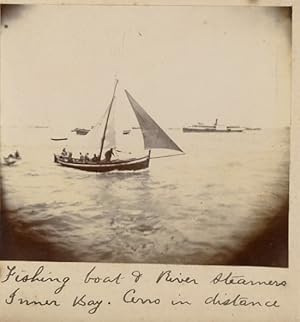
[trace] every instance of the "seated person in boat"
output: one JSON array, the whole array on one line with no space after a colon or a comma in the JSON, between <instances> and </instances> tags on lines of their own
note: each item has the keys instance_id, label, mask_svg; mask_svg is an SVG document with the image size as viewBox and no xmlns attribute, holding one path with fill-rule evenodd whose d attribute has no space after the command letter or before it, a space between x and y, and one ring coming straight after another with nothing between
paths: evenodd
<instances>
[{"instance_id":1,"label":"seated person in boat","mask_svg":"<svg viewBox=\"0 0 300 322\"><path fill-rule=\"evenodd\" d=\"M7 159L12 158L14 158L14 155L10 153L7 158Z\"/></svg>"},{"instance_id":2,"label":"seated person in boat","mask_svg":"<svg viewBox=\"0 0 300 322\"><path fill-rule=\"evenodd\" d=\"M67 152L65 148L64 147L61 153L61 156L66 157L67 156Z\"/></svg>"},{"instance_id":3,"label":"seated person in boat","mask_svg":"<svg viewBox=\"0 0 300 322\"><path fill-rule=\"evenodd\" d=\"M85 157L84 158L85 163L86 162L90 161L89 154L90 153L86 153Z\"/></svg>"},{"instance_id":4,"label":"seated person in boat","mask_svg":"<svg viewBox=\"0 0 300 322\"><path fill-rule=\"evenodd\" d=\"M81 162L84 162L84 157L80 151L80 155L79 158Z\"/></svg>"},{"instance_id":5,"label":"seated person in boat","mask_svg":"<svg viewBox=\"0 0 300 322\"><path fill-rule=\"evenodd\" d=\"M110 162L111 161L111 157L114 156L115 156L113 152L113 148L109 149L105 154L105 160L106 162Z\"/></svg>"},{"instance_id":6,"label":"seated person in boat","mask_svg":"<svg viewBox=\"0 0 300 322\"><path fill-rule=\"evenodd\" d=\"M68 157L68 161L71 162L73 161L72 154L72 152L69 152Z\"/></svg>"},{"instance_id":7,"label":"seated person in boat","mask_svg":"<svg viewBox=\"0 0 300 322\"><path fill-rule=\"evenodd\" d=\"M92 159L93 162L97 162L98 161L98 157L96 155L95 153Z\"/></svg>"},{"instance_id":8,"label":"seated person in boat","mask_svg":"<svg viewBox=\"0 0 300 322\"><path fill-rule=\"evenodd\" d=\"M14 157L17 159L21 158L20 157L20 155L18 151L16 150Z\"/></svg>"}]
</instances>

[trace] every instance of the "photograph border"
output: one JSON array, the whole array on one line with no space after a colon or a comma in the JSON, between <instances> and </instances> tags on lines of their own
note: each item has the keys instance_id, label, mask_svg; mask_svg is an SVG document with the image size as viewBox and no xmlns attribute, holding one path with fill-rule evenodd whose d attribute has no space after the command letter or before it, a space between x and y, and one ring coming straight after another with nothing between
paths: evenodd
<instances>
[{"instance_id":1,"label":"photograph border","mask_svg":"<svg viewBox=\"0 0 300 322\"><path fill-rule=\"evenodd\" d=\"M146 321L172 321L186 319L190 321L255 321L265 319L271 321L299 321L300 317L299 307L297 303L300 293L300 269L298 253L300 248L300 220L297 212L300 207L299 193L300 189L300 141L300 65L299 61L300 53L300 0L212 0L173 0L124 1L104 0L84 1L80 0L64 1L14 1L4 0L1 4L48 4L71 5L138 6L257 6L280 7L292 7L292 95L290 141L289 198L289 268L225 266L179 265L167 265L167 269L191 276L198 276L201 285L201 289L185 289L186 293L192 298L211 293L213 275L224 274L234 271L233 274L245 276L253 280L258 279L286 280L287 284L286 288L267 289L251 288L247 290L247 296L251 297L268 296L276 297L281 304L276 310L260 309L252 310L237 308L234 312L217 307L210 308L198 306L189 307L189 313L186 307L180 310L161 305L160 309L150 310L144 307L124 308L121 304L117 309L105 311L99 315L89 315L67 308L62 308L44 313L42 308L27 309L22 306L7 306L4 300L11 291L12 286L4 283L0 284L0 318L3 313L3 321L12 322L20 319L24 321L37 321L42 317L44 321L52 321L54 317L59 321L82 321L86 319L96 320L100 318L106 321L118 321L121 315L124 321L138 321L142 319ZM41 265L51 270L70 276L74 281L78 281L91 267L95 266L99 272L124 272L125 275L132 271L141 271L147 278L143 289L147 289L149 296L160 292L167 294L182 290L180 285L168 285L166 290L158 289L159 285L151 282L151 278L155 278L159 272L166 269L166 265L154 264L117 264L95 263L82 263L74 262L70 263L11 261L0 261L0 280L8 267L17 266L26 271L33 271ZM62 302L67 303L78 287L78 282L74 282L66 293L62 295ZM33 288L25 293L43 297L49 290ZM84 285L85 291L96 295L99 290L95 285ZM227 292L236 292L235 285L227 285ZM116 291L113 287L104 291L109 295Z\"/></svg>"}]
</instances>

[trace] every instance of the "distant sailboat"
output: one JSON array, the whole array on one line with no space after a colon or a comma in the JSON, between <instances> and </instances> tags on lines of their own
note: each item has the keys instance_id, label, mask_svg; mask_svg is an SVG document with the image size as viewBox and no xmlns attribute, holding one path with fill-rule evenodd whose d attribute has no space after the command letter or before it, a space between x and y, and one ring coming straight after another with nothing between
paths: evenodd
<instances>
[{"instance_id":1,"label":"distant sailboat","mask_svg":"<svg viewBox=\"0 0 300 322\"><path fill-rule=\"evenodd\" d=\"M116 81L111 101L108 108L103 133L98 133L96 125L91 132L85 137L88 138L92 131L97 136L100 147L100 151L97 157L97 160L91 161L86 161L56 154L54 156L54 161L62 166L93 172L107 172L116 170L119 171L134 171L148 168L151 155L151 149L169 149L179 151L183 153L181 149L160 127L135 100L129 93L129 92L125 90L126 95L138 121L142 133L144 144L144 149L149 151L147 155L139 158L131 158L124 160L119 159L115 160L102 159L104 147L112 149L116 148L115 145L115 132L114 125L110 118L113 106L118 81ZM105 145L105 143L110 143Z\"/></svg>"}]
</instances>

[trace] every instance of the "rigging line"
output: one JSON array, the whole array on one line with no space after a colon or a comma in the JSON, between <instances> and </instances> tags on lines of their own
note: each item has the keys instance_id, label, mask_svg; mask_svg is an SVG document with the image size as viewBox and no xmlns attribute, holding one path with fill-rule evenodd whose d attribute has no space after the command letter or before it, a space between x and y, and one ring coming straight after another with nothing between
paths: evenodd
<instances>
[{"instance_id":1,"label":"rigging line","mask_svg":"<svg viewBox=\"0 0 300 322\"><path fill-rule=\"evenodd\" d=\"M116 79L116 81L114 89L112 98L110 103L107 117L103 134L101 142L100 152L99 159L101 160L102 153L104 144L105 138L106 133L109 119L112 107L115 97L116 88L118 83L118 79Z\"/></svg>"},{"instance_id":2,"label":"rigging line","mask_svg":"<svg viewBox=\"0 0 300 322\"><path fill-rule=\"evenodd\" d=\"M181 156L185 155L185 153L181 153L183 154L175 154L162 156L152 157L149 158L151 159L155 159L168 157Z\"/></svg>"},{"instance_id":3,"label":"rigging line","mask_svg":"<svg viewBox=\"0 0 300 322\"><path fill-rule=\"evenodd\" d=\"M110 103L106 109L105 108L104 114L100 117L99 118L91 127L91 129L92 129L99 125L100 126L102 125L103 121L105 118L108 112L110 105Z\"/></svg>"}]
</instances>

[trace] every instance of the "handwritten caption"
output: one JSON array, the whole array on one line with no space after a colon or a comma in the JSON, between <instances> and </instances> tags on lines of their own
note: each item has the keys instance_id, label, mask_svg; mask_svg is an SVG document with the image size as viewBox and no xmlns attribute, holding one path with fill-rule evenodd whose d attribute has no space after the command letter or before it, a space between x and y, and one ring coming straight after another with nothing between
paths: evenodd
<instances>
[{"instance_id":1,"label":"handwritten caption","mask_svg":"<svg viewBox=\"0 0 300 322\"><path fill-rule=\"evenodd\" d=\"M163 270L154 275L149 276L140 270L135 270L102 275L97 270L97 266L91 266L88 271L84 272L81 277L62 276L51 271L41 265L31 272L27 272L14 265L8 266L1 273L1 284L9 284L10 291L1 299L7 305L16 305L48 307L56 308L69 305L73 308L82 308L89 314L96 314L102 307L122 304L134 306L139 305L168 305L172 307L190 307L201 304L208 306L227 307L264 307L270 309L276 309L280 307L279 299L272 297L272 291L267 294L271 294L270 298L251 298L243 293L243 289L252 288L284 288L288 283L284 280L252 280L243 275L237 275L231 272L227 273L222 272L215 274L207 281L203 281L199 277L185 275L169 270ZM110 285L116 294L112 299L108 299L111 293L104 288L100 289L100 296L89 295L89 287L97 285ZM47 285L47 290L30 296L27 288L34 285L40 289ZM175 284L175 293L170 297L163 296L162 288L171 286ZM72 283L77 286L75 294L73 289L67 296L68 301L62 299L62 295L72 288ZM145 288L146 283L149 288L158 290L153 297L153 291L148 294ZM201 287L210 285L208 294L201 293ZM183 285L185 289L184 296L178 292ZM84 285L87 286L86 292L82 291ZM191 296L191 292L195 294L199 291L197 296ZM236 287L238 291L234 292Z\"/></svg>"}]
</instances>

